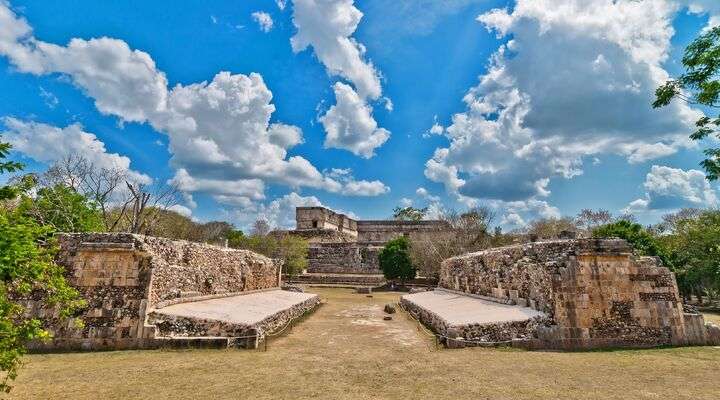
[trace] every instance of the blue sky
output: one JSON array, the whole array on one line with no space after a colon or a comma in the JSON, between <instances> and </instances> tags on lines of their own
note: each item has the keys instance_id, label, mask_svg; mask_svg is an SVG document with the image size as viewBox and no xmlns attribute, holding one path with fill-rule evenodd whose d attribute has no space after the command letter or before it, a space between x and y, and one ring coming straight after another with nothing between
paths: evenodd
<instances>
[{"instance_id":1,"label":"blue sky","mask_svg":"<svg viewBox=\"0 0 720 400\"><path fill-rule=\"evenodd\" d=\"M181 209L199 220L225 219L243 228L260 216L278 227L291 225L295 205L323 205L364 218L388 218L396 205L428 206L435 214L443 209L487 205L497 210L498 223L511 230L535 218L576 214L581 208L605 208L615 213L631 212L647 224L680 207L717 207L716 185L705 182L699 169L700 149L686 139L700 111L679 103L662 110L651 110L652 92L664 79L680 72L679 60L685 45L720 16L720 7L715 1L695 0L594 1L584 0L538 1L436 0L361 1L341 0L250 1L122 2L73 1L37 2L17 0L0 4L0 133L17 148L13 156L38 171L67 153L83 153L98 164L119 163L137 179L177 183L187 196Z\"/></svg>"}]
</instances>

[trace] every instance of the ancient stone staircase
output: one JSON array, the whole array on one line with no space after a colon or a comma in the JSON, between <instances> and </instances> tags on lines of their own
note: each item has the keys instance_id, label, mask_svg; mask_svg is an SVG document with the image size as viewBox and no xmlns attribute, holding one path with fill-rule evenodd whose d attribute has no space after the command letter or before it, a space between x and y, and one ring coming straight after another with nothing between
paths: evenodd
<instances>
[{"instance_id":1,"label":"ancient stone staircase","mask_svg":"<svg viewBox=\"0 0 720 400\"><path fill-rule=\"evenodd\" d=\"M387 282L383 275L379 274L344 274L322 273L307 273L293 276L284 276L283 281L293 284L322 285L353 286L370 286L375 287L384 285Z\"/></svg>"}]
</instances>

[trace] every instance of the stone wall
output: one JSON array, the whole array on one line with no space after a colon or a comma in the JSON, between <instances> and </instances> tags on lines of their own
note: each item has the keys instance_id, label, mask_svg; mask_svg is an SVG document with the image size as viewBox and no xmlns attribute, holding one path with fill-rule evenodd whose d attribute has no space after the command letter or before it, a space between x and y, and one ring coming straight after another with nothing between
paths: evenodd
<instances>
[{"instance_id":1,"label":"stone wall","mask_svg":"<svg viewBox=\"0 0 720 400\"><path fill-rule=\"evenodd\" d=\"M297 230L331 230L340 232L353 237L357 237L357 222L344 214L340 214L323 207L296 207L296 218Z\"/></svg>"},{"instance_id":2,"label":"stone wall","mask_svg":"<svg viewBox=\"0 0 720 400\"><path fill-rule=\"evenodd\" d=\"M498 248L448 259L442 263L439 286L449 289L506 300L544 312L553 321L550 327L538 327L536 339L524 343L528 347L575 349L602 347L648 347L652 346L692 344L690 337L686 332L686 321L674 276L667 268L659 266L657 259L634 256L626 241L614 239L581 239L575 240L541 242Z\"/></svg>"},{"instance_id":3,"label":"stone wall","mask_svg":"<svg viewBox=\"0 0 720 400\"><path fill-rule=\"evenodd\" d=\"M370 243L383 244L390 240L394 239L401 236L407 236L411 238L416 235L431 232L442 231L448 227L443 221L408 221L381 220L377 221L357 221L358 237L358 242L363 243Z\"/></svg>"},{"instance_id":4,"label":"stone wall","mask_svg":"<svg viewBox=\"0 0 720 400\"><path fill-rule=\"evenodd\" d=\"M323 243L319 244L311 244L308 253L308 267L307 271L311 273L334 273L371 274L380 274L378 254L382 247L352 243Z\"/></svg>"},{"instance_id":5,"label":"stone wall","mask_svg":"<svg viewBox=\"0 0 720 400\"><path fill-rule=\"evenodd\" d=\"M208 245L128 234L69 234L59 236L60 249L56 262L66 268L69 281L87 302L87 308L76 318L84 322L84 328L77 328L75 318L58 323L56 310L43 309L37 301L29 299L24 302L30 314L42 319L55 338L50 342L31 343L31 348L44 350L67 349L109 349L157 347L160 343L156 337L155 327L146 323L146 315L158 302L205 295L241 292L280 286L279 267L266 257L245 250L230 250Z\"/></svg>"},{"instance_id":6,"label":"stone wall","mask_svg":"<svg viewBox=\"0 0 720 400\"><path fill-rule=\"evenodd\" d=\"M300 237L306 240L309 244L326 243L356 243L356 236L349 235L336 230L316 229L308 229L304 230L295 230L291 231L285 230L275 230L269 234L281 239L283 235L291 234L291 235Z\"/></svg>"}]
</instances>

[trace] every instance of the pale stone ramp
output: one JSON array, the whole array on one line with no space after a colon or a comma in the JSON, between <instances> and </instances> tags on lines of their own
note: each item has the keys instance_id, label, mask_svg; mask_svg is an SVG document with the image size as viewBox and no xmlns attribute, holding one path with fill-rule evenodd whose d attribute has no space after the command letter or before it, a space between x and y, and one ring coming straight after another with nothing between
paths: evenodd
<instances>
[{"instance_id":1,"label":"pale stone ramp","mask_svg":"<svg viewBox=\"0 0 720 400\"><path fill-rule=\"evenodd\" d=\"M436 290L404 295L403 299L412 303L438 316L451 326L458 326L476 324L501 323L505 322L524 321L540 316L545 316L542 312L526 307L504 304L442 290L437 288Z\"/></svg>"},{"instance_id":2,"label":"pale stone ramp","mask_svg":"<svg viewBox=\"0 0 720 400\"><path fill-rule=\"evenodd\" d=\"M242 295L189 302L172 305L156 310L156 313L172 316L199 319L217 320L234 324L249 325L255 325L274 315L285 311L317 296L316 294L294 292L279 290L273 290Z\"/></svg>"}]
</instances>

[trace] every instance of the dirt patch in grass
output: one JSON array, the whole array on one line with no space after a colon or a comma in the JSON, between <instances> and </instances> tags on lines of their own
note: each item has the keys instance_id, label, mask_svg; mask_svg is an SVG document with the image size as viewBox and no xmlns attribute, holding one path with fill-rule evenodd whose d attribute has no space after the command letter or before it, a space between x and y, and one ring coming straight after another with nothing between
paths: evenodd
<instances>
[{"instance_id":1,"label":"dirt patch in grass","mask_svg":"<svg viewBox=\"0 0 720 400\"><path fill-rule=\"evenodd\" d=\"M706 322L711 322L715 324L720 325L720 313L710 313L708 312L703 314Z\"/></svg>"},{"instance_id":2,"label":"dirt patch in grass","mask_svg":"<svg viewBox=\"0 0 720 400\"><path fill-rule=\"evenodd\" d=\"M720 347L695 347L630 351L604 351L580 353L528 352L506 349L435 350L432 341L402 312L394 314L392 321L384 321L382 307L387 303L397 301L398 293L374 293L372 299L345 289L313 289L328 302L286 334L269 343L268 352L235 350L139 351L36 355L29 356L10 398L15 399L207 399L446 399L599 399L717 399L720 364Z\"/></svg>"}]
</instances>

